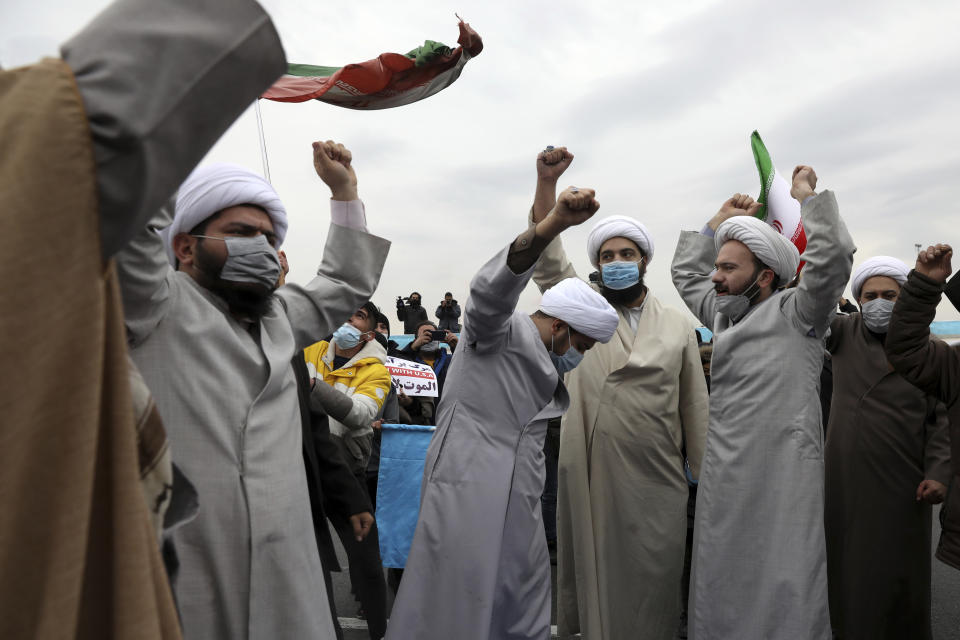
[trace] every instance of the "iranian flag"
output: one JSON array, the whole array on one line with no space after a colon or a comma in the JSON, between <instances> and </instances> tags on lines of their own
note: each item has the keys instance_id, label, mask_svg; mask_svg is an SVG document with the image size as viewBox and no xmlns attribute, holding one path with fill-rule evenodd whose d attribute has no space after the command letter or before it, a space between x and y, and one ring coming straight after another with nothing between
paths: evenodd
<instances>
[{"instance_id":1,"label":"iranian flag","mask_svg":"<svg viewBox=\"0 0 960 640\"><path fill-rule=\"evenodd\" d=\"M441 43L428 40L423 45L406 54L384 53L374 59L341 67L327 67L302 64L289 64L287 73L260 97L282 102L302 102L312 99L347 108L369 110L390 108L409 104L431 96L451 85L460 75L467 62L481 52L483 47L481 38L469 25L461 20L459 24L458 48L452 49Z\"/></svg>"},{"instance_id":2,"label":"iranian flag","mask_svg":"<svg viewBox=\"0 0 960 640\"><path fill-rule=\"evenodd\" d=\"M756 130L751 134L751 146L761 180L761 190L758 201L764 204L756 216L773 226L780 233L790 239L802 256L807 242L801 218L801 204L790 195L791 184L774 168L770 155Z\"/></svg>"}]
</instances>

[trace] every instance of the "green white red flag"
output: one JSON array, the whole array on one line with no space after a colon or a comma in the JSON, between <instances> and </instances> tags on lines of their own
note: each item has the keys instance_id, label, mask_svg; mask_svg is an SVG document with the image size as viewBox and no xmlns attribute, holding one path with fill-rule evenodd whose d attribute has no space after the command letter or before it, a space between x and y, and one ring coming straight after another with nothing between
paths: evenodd
<instances>
[{"instance_id":1,"label":"green white red flag","mask_svg":"<svg viewBox=\"0 0 960 640\"><path fill-rule=\"evenodd\" d=\"M423 45L405 54L384 53L374 59L341 67L328 67L300 64L289 64L287 73L260 97L282 102L301 102L314 99L345 108L372 110L401 106L421 100L441 91L457 80L467 62L481 52L483 46L481 38L467 23L460 21L458 47L452 49L441 43L428 40Z\"/></svg>"},{"instance_id":2,"label":"green white red flag","mask_svg":"<svg viewBox=\"0 0 960 640\"><path fill-rule=\"evenodd\" d=\"M761 190L758 201L764 204L758 212L757 217L767 222L783 235L792 241L802 256L807 242L801 218L801 204L790 195L791 184L777 171L772 162L771 157L757 131L751 134L751 146L761 180Z\"/></svg>"}]
</instances>

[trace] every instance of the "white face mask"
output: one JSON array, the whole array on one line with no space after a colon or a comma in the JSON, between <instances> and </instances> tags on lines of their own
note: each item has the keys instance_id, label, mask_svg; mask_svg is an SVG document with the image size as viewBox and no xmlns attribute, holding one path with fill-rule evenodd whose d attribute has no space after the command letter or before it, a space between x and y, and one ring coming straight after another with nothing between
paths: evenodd
<instances>
[{"instance_id":1,"label":"white face mask","mask_svg":"<svg viewBox=\"0 0 960 640\"><path fill-rule=\"evenodd\" d=\"M881 298L876 298L861 305L861 312L864 322L868 329L876 333L886 333L889 325L895 302Z\"/></svg>"},{"instance_id":2,"label":"white face mask","mask_svg":"<svg viewBox=\"0 0 960 640\"><path fill-rule=\"evenodd\" d=\"M420 351L430 353L438 351L440 348L440 341L432 341L422 345L420 348Z\"/></svg>"}]
</instances>

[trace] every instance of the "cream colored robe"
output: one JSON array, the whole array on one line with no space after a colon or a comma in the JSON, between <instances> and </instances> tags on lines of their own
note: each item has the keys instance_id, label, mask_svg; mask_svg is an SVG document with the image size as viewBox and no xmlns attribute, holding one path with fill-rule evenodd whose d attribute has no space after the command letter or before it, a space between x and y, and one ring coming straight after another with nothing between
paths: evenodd
<instances>
[{"instance_id":1,"label":"cream colored robe","mask_svg":"<svg viewBox=\"0 0 960 640\"><path fill-rule=\"evenodd\" d=\"M579 632L591 640L642 638L673 640L679 621L681 580L686 532L687 485L681 448L685 442L693 475L698 477L708 421L708 396L692 321L683 312L663 305L648 291L636 334L624 316L624 308L617 308L621 319L615 336L606 344L597 343L566 379L571 398L570 408L562 420L558 493L558 539L557 620L560 637ZM533 274L542 291L575 274L558 238L543 253Z\"/></svg>"}]
</instances>

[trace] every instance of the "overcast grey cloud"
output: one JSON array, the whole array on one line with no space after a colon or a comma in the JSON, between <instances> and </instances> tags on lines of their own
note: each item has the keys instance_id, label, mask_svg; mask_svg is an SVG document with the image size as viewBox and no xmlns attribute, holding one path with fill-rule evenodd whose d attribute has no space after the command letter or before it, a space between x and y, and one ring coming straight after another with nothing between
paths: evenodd
<instances>
[{"instance_id":1,"label":"overcast grey cloud","mask_svg":"<svg viewBox=\"0 0 960 640\"><path fill-rule=\"evenodd\" d=\"M290 210L291 230L286 244L296 281L308 280L317 266L328 219L325 188L312 171L310 141L333 138L353 148L371 230L395 241L375 300L392 313L392 297L420 290L430 311L447 289L463 302L472 272L523 229L535 182L534 155L547 144L568 145L577 157L563 183L595 187L602 205L598 217L627 212L648 225L658 247L647 278L653 292L667 303L682 306L669 279L669 264L680 229L697 229L735 190L757 194L759 182L747 139L758 128L781 172L803 162L816 167L823 188L834 189L859 248L855 263L882 252L911 262L914 242L960 241L955 220L960 191L960 137L955 114L960 111L960 43L955 35L960 5L941 0L909 4L884 1L773 3L749 0L625 3L607 1L510 2L499 0L321 3L298 0L269 0L263 4L273 16L290 61L329 65L365 60L385 51L404 52L431 38L453 45L457 35L455 10L482 34L486 47L452 87L428 100L400 109L359 113L322 104L261 103L272 181ZM0 6L0 65L25 63L49 53L107 3L102 0L37 0ZM204 161L229 160L262 171L256 122L251 108L225 135ZM588 227L568 231L563 243L583 276L591 269L584 251ZM539 297L532 284L521 298L521 308L533 309ZM944 302L938 319L959 319L960 315Z\"/></svg>"}]
</instances>

